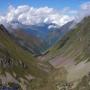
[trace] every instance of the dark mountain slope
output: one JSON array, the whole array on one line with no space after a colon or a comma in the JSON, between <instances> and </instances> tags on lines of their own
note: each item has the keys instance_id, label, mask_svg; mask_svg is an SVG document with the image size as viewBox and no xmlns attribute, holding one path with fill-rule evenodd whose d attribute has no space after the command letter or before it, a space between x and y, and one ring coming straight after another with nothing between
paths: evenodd
<instances>
[{"instance_id":1,"label":"dark mountain slope","mask_svg":"<svg viewBox=\"0 0 90 90\"><path fill-rule=\"evenodd\" d=\"M83 19L80 23L76 25L75 29L71 30L68 34L64 35L64 37L50 50L51 54L51 56L56 55L54 56L59 55L66 57L69 57L75 59L75 60L77 63L84 60L88 59L89 62L90 58L90 17L87 17Z\"/></svg>"},{"instance_id":2,"label":"dark mountain slope","mask_svg":"<svg viewBox=\"0 0 90 90\"><path fill-rule=\"evenodd\" d=\"M21 77L25 78L25 76L30 74L31 75L34 77L45 77L43 76L47 73L42 69L41 69L38 63L40 62L35 61L35 57L34 59L31 54L26 51L16 44L9 34L6 30L7 29L3 28L3 25L0 25L0 70L2 74L5 74L7 72L11 74L12 76L14 72L18 78Z\"/></svg>"},{"instance_id":3,"label":"dark mountain slope","mask_svg":"<svg viewBox=\"0 0 90 90\"><path fill-rule=\"evenodd\" d=\"M40 55L45 49L46 51L47 45L47 43L43 41L45 40L43 40L40 38L39 38L31 33L29 33L25 30L21 29L17 30L16 29L14 33L13 36L15 35L17 39L17 42L22 46L25 48L27 48L27 50L32 52L33 55Z\"/></svg>"},{"instance_id":4,"label":"dark mountain slope","mask_svg":"<svg viewBox=\"0 0 90 90\"><path fill-rule=\"evenodd\" d=\"M11 34L10 35L6 29L5 29L3 25L0 25L0 86L15 87L17 85L19 85L21 88L15 90L31 90L35 89L40 90L41 88L41 90L47 87L47 89L50 88L52 88L51 84L47 86L46 86L48 81L48 77L52 69L54 68L50 68L52 67L48 65L50 64L44 64L36 60L37 59L31 56L33 55L26 50L19 46L13 38Z\"/></svg>"}]
</instances>

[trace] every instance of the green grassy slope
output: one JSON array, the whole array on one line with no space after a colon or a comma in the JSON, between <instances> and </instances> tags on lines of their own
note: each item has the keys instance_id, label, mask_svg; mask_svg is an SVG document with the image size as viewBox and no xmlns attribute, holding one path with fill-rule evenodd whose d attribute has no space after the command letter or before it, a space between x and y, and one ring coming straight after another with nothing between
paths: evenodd
<instances>
[{"instance_id":1,"label":"green grassy slope","mask_svg":"<svg viewBox=\"0 0 90 90\"><path fill-rule=\"evenodd\" d=\"M0 29L0 58L2 59L4 58L2 57L7 58L5 59L10 61L6 61L5 65L6 64L8 63L9 64L8 67L1 66L0 70L4 72L3 73L6 71L12 74L14 72L15 72L17 76L24 77L24 75L31 74L33 76L38 77L42 77L47 74L42 70L39 68L38 62L34 61L36 60L31 56L31 54L24 50L15 43L7 33L6 31L5 31L1 28ZM11 61L12 63L11 65L10 63ZM0 28L1 27L3 26L0 26Z\"/></svg>"},{"instance_id":2,"label":"green grassy slope","mask_svg":"<svg viewBox=\"0 0 90 90\"><path fill-rule=\"evenodd\" d=\"M56 55L61 55L61 56L73 58L78 64L79 62L88 59L86 60L90 61L90 17L87 17L85 18L78 24L77 24L75 28L62 38L63 39L59 41L61 42L58 42L55 46L50 49L49 57L50 56L52 58L58 56Z\"/></svg>"}]
</instances>

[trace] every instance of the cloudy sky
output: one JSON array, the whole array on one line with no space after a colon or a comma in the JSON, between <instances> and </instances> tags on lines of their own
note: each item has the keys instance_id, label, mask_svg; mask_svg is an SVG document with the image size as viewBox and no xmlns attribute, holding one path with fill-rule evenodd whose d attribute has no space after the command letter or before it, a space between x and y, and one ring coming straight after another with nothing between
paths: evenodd
<instances>
[{"instance_id":1,"label":"cloudy sky","mask_svg":"<svg viewBox=\"0 0 90 90\"><path fill-rule=\"evenodd\" d=\"M90 0L0 0L0 23L9 23L13 21L18 21L23 24L29 25L33 25L43 23L54 23L60 26L61 26L66 23L72 20L78 20L78 21L82 19L85 15L86 16L90 15Z\"/></svg>"}]
</instances>

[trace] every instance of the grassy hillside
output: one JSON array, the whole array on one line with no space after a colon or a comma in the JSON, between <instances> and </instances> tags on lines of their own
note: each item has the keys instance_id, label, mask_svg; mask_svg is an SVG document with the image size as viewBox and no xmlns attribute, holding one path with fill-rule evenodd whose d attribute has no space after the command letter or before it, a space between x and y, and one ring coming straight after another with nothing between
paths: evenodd
<instances>
[{"instance_id":1,"label":"grassy hillside","mask_svg":"<svg viewBox=\"0 0 90 90\"><path fill-rule=\"evenodd\" d=\"M20 82L21 78L28 81L33 78L43 78L41 79L45 78L45 77L47 74L45 70L44 71L43 66L38 65L41 64L33 57L32 56L29 52L26 51L16 44L14 40L12 39L10 35L2 25L0 25L0 79L1 77L0 81L2 78L1 79L2 74L4 78L4 75L6 78L7 74L8 73L13 76L13 78ZM9 79L9 76L8 77Z\"/></svg>"},{"instance_id":2,"label":"grassy hillside","mask_svg":"<svg viewBox=\"0 0 90 90\"><path fill-rule=\"evenodd\" d=\"M77 24L75 28L62 38L63 39L59 41L61 42L58 42L55 46L51 48L49 52L51 52L48 54L52 57L50 58L54 58L56 56L61 55L61 56L73 58L78 64L79 62L87 59L87 61L90 61L90 17L87 17L85 18L78 24Z\"/></svg>"}]
</instances>

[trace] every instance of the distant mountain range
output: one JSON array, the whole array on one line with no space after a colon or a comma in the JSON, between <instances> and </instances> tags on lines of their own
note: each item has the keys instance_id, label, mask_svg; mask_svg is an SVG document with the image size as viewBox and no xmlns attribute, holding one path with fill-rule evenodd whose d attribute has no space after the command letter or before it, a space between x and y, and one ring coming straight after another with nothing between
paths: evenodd
<instances>
[{"instance_id":1,"label":"distant mountain range","mask_svg":"<svg viewBox=\"0 0 90 90\"><path fill-rule=\"evenodd\" d=\"M9 24L7 24L7 28L10 33L13 34L13 35L17 40L18 38L17 42L23 47L29 51L36 56L39 55L43 54L41 53L43 52L49 48L49 47L53 46L56 42L62 38L64 34L68 32L68 31L72 29L69 29L74 25L74 21L69 22L61 27L59 27L55 24L45 24L45 23L37 25L31 25L33 26L28 25L24 25L18 22L12 21L14 22L12 22Z\"/></svg>"}]
</instances>

